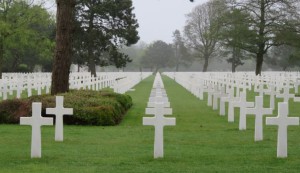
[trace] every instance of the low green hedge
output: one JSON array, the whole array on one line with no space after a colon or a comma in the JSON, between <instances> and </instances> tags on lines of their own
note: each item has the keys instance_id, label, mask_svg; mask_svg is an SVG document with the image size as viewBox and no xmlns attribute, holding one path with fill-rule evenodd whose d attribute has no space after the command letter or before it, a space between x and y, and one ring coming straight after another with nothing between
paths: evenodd
<instances>
[{"instance_id":1,"label":"low green hedge","mask_svg":"<svg viewBox=\"0 0 300 173\"><path fill-rule=\"evenodd\" d=\"M64 96L64 107L69 108L73 108L73 116L65 115L64 118L64 123L72 125L101 125L106 126L115 125L119 124L122 120L126 112L132 105L132 100L129 95L119 94L113 92L108 90L97 91L77 90L73 90L69 92L61 95ZM51 108L55 107L55 96L47 95L40 96L33 96L25 99L21 99L7 100L0 103L0 123L15 124L19 123L20 116L31 116L31 102L42 102L42 116L51 117L55 117L52 115L45 115L46 108Z\"/></svg>"}]
</instances>

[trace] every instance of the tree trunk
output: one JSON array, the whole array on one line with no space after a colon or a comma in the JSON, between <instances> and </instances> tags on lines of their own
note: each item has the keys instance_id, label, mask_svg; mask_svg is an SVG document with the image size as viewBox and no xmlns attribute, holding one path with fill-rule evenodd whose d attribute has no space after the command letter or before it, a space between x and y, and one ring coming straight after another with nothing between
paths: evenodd
<instances>
[{"instance_id":1,"label":"tree trunk","mask_svg":"<svg viewBox=\"0 0 300 173\"><path fill-rule=\"evenodd\" d=\"M256 70L255 74L257 75L261 75L262 68L263 62L263 53L258 53L256 59Z\"/></svg>"},{"instance_id":2,"label":"tree trunk","mask_svg":"<svg viewBox=\"0 0 300 173\"><path fill-rule=\"evenodd\" d=\"M208 56L205 56L205 61L203 67L203 72L206 72L208 68Z\"/></svg>"},{"instance_id":3,"label":"tree trunk","mask_svg":"<svg viewBox=\"0 0 300 173\"><path fill-rule=\"evenodd\" d=\"M233 61L232 66L232 73L235 73L236 71L235 61L234 63Z\"/></svg>"},{"instance_id":4,"label":"tree trunk","mask_svg":"<svg viewBox=\"0 0 300 173\"><path fill-rule=\"evenodd\" d=\"M262 68L263 62L263 58L265 51L265 42L264 38L265 34L265 28L266 24L265 19L265 1L263 0L261 0L261 4L260 10L261 14L260 19L259 31L258 50L256 60L256 69L255 74L257 75L261 75Z\"/></svg>"},{"instance_id":5,"label":"tree trunk","mask_svg":"<svg viewBox=\"0 0 300 173\"><path fill-rule=\"evenodd\" d=\"M176 66L176 72L180 71L179 70L179 63L177 63Z\"/></svg>"},{"instance_id":6,"label":"tree trunk","mask_svg":"<svg viewBox=\"0 0 300 173\"><path fill-rule=\"evenodd\" d=\"M91 16L90 14L89 19L88 36L88 54L89 64L89 68L92 76L96 77L96 65L94 59L93 46L93 40L94 40L92 32L94 28L94 14L92 10L91 12Z\"/></svg>"},{"instance_id":7,"label":"tree trunk","mask_svg":"<svg viewBox=\"0 0 300 173\"><path fill-rule=\"evenodd\" d=\"M81 67L78 63L77 65L77 72L80 72L80 67Z\"/></svg>"},{"instance_id":8,"label":"tree trunk","mask_svg":"<svg viewBox=\"0 0 300 173\"><path fill-rule=\"evenodd\" d=\"M69 76L71 63L72 53L72 37L74 30L73 24L74 18L75 4L75 0L56 0L57 6L57 22L56 43L56 47L55 51L53 67L52 72L52 77L51 94L54 95L60 93L69 92Z\"/></svg>"},{"instance_id":9,"label":"tree trunk","mask_svg":"<svg viewBox=\"0 0 300 173\"><path fill-rule=\"evenodd\" d=\"M2 66L4 62L4 40L3 42L4 38L2 36L0 39L0 79L2 79Z\"/></svg>"},{"instance_id":10,"label":"tree trunk","mask_svg":"<svg viewBox=\"0 0 300 173\"><path fill-rule=\"evenodd\" d=\"M175 47L175 51L176 65L176 72L178 72L179 68L179 61L178 48L176 43Z\"/></svg>"},{"instance_id":11,"label":"tree trunk","mask_svg":"<svg viewBox=\"0 0 300 173\"><path fill-rule=\"evenodd\" d=\"M11 72L16 72L19 65L20 58L19 54L17 50L14 50L14 55L15 53L11 68Z\"/></svg>"},{"instance_id":12,"label":"tree trunk","mask_svg":"<svg viewBox=\"0 0 300 173\"><path fill-rule=\"evenodd\" d=\"M236 70L236 62L237 64L236 60L237 62L236 57L236 49L237 48L233 47L232 60L232 72L233 74Z\"/></svg>"},{"instance_id":13,"label":"tree trunk","mask_svg":"<svg viewBox=\"0 0 300 173\"><path fill-rule=\"evenodd\" d=\"M88 49L88 53L89 65L89 69L91 73L91 76L92 74L95 78L96 76L96 65L94 60L93 55L89 54L92 53L92 49L91 51L89 47Z\"/></svg>"}]
</instances>

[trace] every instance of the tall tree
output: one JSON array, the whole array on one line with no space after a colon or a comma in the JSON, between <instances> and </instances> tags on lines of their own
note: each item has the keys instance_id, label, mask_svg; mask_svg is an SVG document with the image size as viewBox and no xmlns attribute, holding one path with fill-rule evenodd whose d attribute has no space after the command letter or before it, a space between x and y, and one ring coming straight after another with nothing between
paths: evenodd
<instances>
[{"instance_id":1,"label":"tall tree","mask_svg":"<svg viewBox=\"0 0 300 173\"><path fill-rule=\"evenodd\" d=\"M188 42L189 46L194 49L197 53L199 58L204 58L203 72L207 71L209 58L211 58L216 49L218 39L217 38L219 31L220 26L216 21L217 19L222 13L225 7L224 1L218 0L213 0L203 4L195 7L192 12L187 15L187 24L185 27L184 32Z\"/></svg>"},{"instance_id":2,"label":"tall tree","mask_svg":"<svg viewBox=\"0 0 300 173\"><path fill-rule=\"evenodd\" d=\"M69 91L69 76L71 63L72 51L72 37L74 30L74 25L75 0L57 0L57 25L56 42L56 46L54 60L52 73L52 77L51 94L54 95L58 93L63 93Z\"/></svg>"},{"instance_id":3,"label":"tall tree","mask_svg":"<svg viewBox=\"0 0 300 173\"><path fill-rule=\"evenodd\" d=\"M137 30L138 24L133 13L132 0L79 0L76 6L76 20L78 24L78 30L79 32L76 43L77 43L76 52L81 52L77 49L86 49L81 51L86 53L81 54L83 58L85 58L88 63L91 73L96 77L96 65L109 65L113 64L119 67L123 67L131 60L125 54L118 52L118 48L123 45L129 46L136 43L139 39ZM106 55L110 56L103 56L105 51L110 51Z\"/></svg>"},{"instance_id":4,"label":"tall tree","mask_svg":"<svg viewBox=\"0 0 300 173\"><path fill-rule=\"evenodd\" d=\"M166 43L160 40L156 41L147 48L141 62L144 67L150 68L156 72L161 68L168 67L172 67L174 63L174 54L173 50L172 45Z\"/></svg>"},{"instance_id":5,"label":"tall tree","mask_svg":"<svg viewBox=\"0 0 300 173\"><path fill-rule=\"evenodd\" d=\"M256 55L256 75L262 74L261 73L264 57L264 56L272 46L278 46L284 43L276 39L277 35L288 31L294 28L295 24L299 25L299 11L297 11L297 3L299 3L299 0L239 0L235 2L235 7L239 9L243 10L250 14L251 18L250 23L251 27L249 28L254 31L255 35L254 39L250 40L249 44L246 50Z\"/></svg>"},{"instance_id":6,"label":"tall tree","mask_svg":"<svg viewBox=\"0 0 300 173\"><path fill-rule=\"evenodd\" d=\"M248 53L244 49L245 46L247 46L248 41L246 41L255 37L255 33L252 31L250 31L249 19L250 15L244 12L239 9L234 9L228 8L227 11L217 20L222 24L219 35L220 43L223 48L222 52L221 50L223 56L228 57L227 62L231 64L232 68L232 72L235 72L237 67L244 64L243 60L248 58L252 56L252 55Z\"/></svg>"},{"instance_id":7,"label":"tall tree","mask_svg":"<svg viewBox=\"0 0 300 173\"><path fill-rule=\"evenodd\" d=\"M189 51L186 45L185 44L183 39L179 30L175 30L173 33L173 46L174 50L175 62L176 71L179 71L179 66L182 65L186 67L190 65L192 65L191 64L193 60L192 56L189 53Z\"/></svg>"}]
</instances>

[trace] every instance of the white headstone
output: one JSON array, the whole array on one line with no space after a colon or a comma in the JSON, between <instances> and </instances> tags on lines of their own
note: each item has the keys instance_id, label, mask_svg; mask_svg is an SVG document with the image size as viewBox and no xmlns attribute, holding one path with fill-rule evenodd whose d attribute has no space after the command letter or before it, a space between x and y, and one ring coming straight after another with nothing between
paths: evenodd
<instances>
[{"instance_id":1,"label":"white headstone","mask_svg":"<svg viewBox=\"0 0 300 173\"><path fill-rule=\"evenodd\" d=\"M158 96L154 96L156 97L151 97L149 98L149 102L169 102L168 99L168 97Z\"/></svg>"},{"instance_id":2,"label":"white headstone","mask_svg":"<svg viewBox=\"0 0 300 173\"><path fill-rule=\"evenodd\" d=\"M269 87L269 91L265 93L269 95L270 95L270 109L271 107L274 111L275 107L275 98L276 94L278 94L276 91L276 89L274 85L270 85Z\"/></svg>"},{"instance_id":3,"label":"white headstone","mask_svg":"<svg viewBox=\"0 0 300 173\"><path fill-rule=\"evenodd\" d=\"M155 106L157 102L148 102L147 105L148 108L155 107ZM161 102L163 103L163 107L167 108L170 107L170 102Z\"/></svg>"},{"instance_id":4,"label":"white headstone","mask_svg":"<svg viewBox=\"0 0 300 173\"><path fill-rule=\"evenodd\" d=\"M259 141L263 140L263 115L267 115L265 114L271 115L273 111L271 108L264 108L263 105L263 96L256 96L255 99L255 107L253 108L246 108L246 114L256 115L255 116L255 141Z\"/></svg>"},{"instance_id":5,"label":"white headstone","mask_svg":"<svg viewBox=\"0 0 300 173\"><path fill-rule=\"evenodd\" d=\"M27 93L28 97L32 96L32 83L30 78L28 78L27 81Z\"/></svg>"},{"instance_id":6,"label":"white headstone","mask_svg":"<svg viewBox=\"0 0 300 173\"><path fill-rule=\"evenodd\" d=\"M168 115L172 115L172 109L170 108L163 107L165 106L163 102L155 102L154 108L146 108L146 115L152 115L159 116Z\"/></svg>"},{"instance_id":7,"label":"white headstone","mask_svg":"<svg viewBox=\"0 0 300 173\"><path fill-rule=\"evenodd\" d=\"M266 124L269 125L277 125L278 127L277 147L277 157L283 158L287 157L287 127L290 125L299 125L299 117L288 117L288 103L284 102L282 103L278 103L278 116L276 117L267 117L266 120Z\"/></svg>"},{"instance_id":8,"label":"white headstone","mask_svg":"<svg viewBox=\"0 0 300 173\"><path fill-rule=\"evenodd\" d=\"M146 110L146 114L153 114L156 116L152 117L144 117L143 120L143 125L151 125L155 127L154 149L154 158L162 158L164 154L163 146L163 130L164 126L172 126L176 125L176 119L174 118L167 118L162 115L172 113L171 111L170 113L170 108L163 108L163 104L161 103L157 103L155 108L147 108Z\"/></svg>"},{"instance_id":9,"label":"white headstone","mask_svg":"<svg viewBox=\"0 0 300 173\"><path fill-rule=\"evenodd\" d=\"M221 97L220 102L220 111L219 113L221 116L225 116L225 103L228 102L230 102L233 98L234 100L234 87L229 88L229 86L226 90L227 92L227 96Z\"/></svg>"},{"instance_id":10,"label":"white headstone","mask_svg":"<svg viewBox=\"0 0 300 173\"><path fill-rule=\"evenodd\" d=\"M253 107L254 105L254 103L252 102L247 102L246 97L246 92L242 91L244 92L241 92L240 97L240 103L239 101L238 105L240 109L240 113L239 126L239 130L246 130L246 108Z\"/></svg>"},{"instance_id":11,"label":"white headstone","mask_svg":"<svg viewBox=\"0 0 300 173\"><path fill-rule=\"evenodd\" d=\"M290 98L294 98L296 96L294 94L290 94L289 91L289 89L290 91L289 86L285 86L284 89L283 93L275 95L278 97L276 98L283 98L284 103L285 102L288 102Z\"/></svg>"},{"instance_id":12,"label":"white headstone","mask_svg":"<svg viewBox=\"0 0 300 173\"><path fill-rule=\"evenodd\" d=\"M3 92L2 96L2 100L7 100L7 95L9 91L7 87L7 85L3 79L4 82L2 88L3 86L2 92Z\"/></svg>"},{"instance_id":13,"label":"white headstone","mask_svg":"<svg viewBox=\"0 0 300 173\"><path fill-rule=\"evenodd\" d=\"M31 125L32 127L32 131L31 150L31 158L41 158L41 126L44 125L53 125L53 118L45 118L41 116L41 112L42 104L40 103L32 103L32 117L21 117L20 120L20 125Z\"/></svg>"},{"instance_id":14,"label":"white headstone","mask_svg":"<svg viewBox=\"0 0 300 173\"><path fill-rule=\"evenodd\" d=\"M46 110L46 114L51 114L55 115L55 141L63 141L63 116L66 115L73 115L73 108L64 108L63 105L63 96L56 96L56 107L54 108L47 108Z\"/></svg>"}]
</instances>

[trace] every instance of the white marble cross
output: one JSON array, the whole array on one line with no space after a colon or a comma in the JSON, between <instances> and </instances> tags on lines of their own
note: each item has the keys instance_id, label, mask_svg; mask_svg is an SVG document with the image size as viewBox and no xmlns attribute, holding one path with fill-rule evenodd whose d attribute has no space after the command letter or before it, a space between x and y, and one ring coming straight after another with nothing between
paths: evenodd
<instances>
[{"instance_id":1,"label":"white marble cross","mask_svg":"<svg viewBox=\"0 0 300 173\"><path fill-rule=\"evenodd\" d=\"M168 99L168 97L158 96L154 96L156 97L151 97L149 98L149 102L169 102Z\"/></svg>"},{"instance_id":2,"label":"white marble cross","mask_svg":"<svg viewBox=\"0 0 300 173\"><path fill-rule=\"evenodd\" d=\"M2 90L3 94L2 95L2 100L7 100L7 96L9 91L7 87L7 85L4 81L2 88L3 86Z\"/></svg>"},{"instance_id":3,"label":"white marble cross","mask_svg":"<svg viewBox=\"0 0 300 173\"><path fill-rule=\"evenodd\" d=\"M241 91L240 98L240 102L236 103L239 107L240 109L239 129L240 130L246 130L246 108L253 107L254 105L254 103L252 102L247 102L246 97L246 93L244 90L242 93Z\"/></svg>"},{"instance_id":4,"label":"white marble cross","mask_svg":"<svg viewBox=\"0 0 300 173\"><path fill-rule=\"evenodd\" d=\"M155 107L155 105L159 102L148 102L147 105L148 108ZM170 102L161 102L163 103L163 107L167 108L170 107Z\"/></svg>"},{"instance_id":5,"label":"white marble cross","mask_svg":"<svg viewBox=\"0 0 300 173\"><path fill-rule=\"evenodd\" d=\"M20 98L21 98L21 96L23 89L23 82L22 81L18 81L17 84L17 89L16 87L17 91L17 96L15 97Z\"/></svg>"},{"instance_id":6,"label":"white marble cross","mask_svg":"<svg viewBox=\"0 0 300 173\"><path fill-rule=\"evenodd\" d=\"M224 96L220 98L220 110L219 114L222 116L225 116L225 104L226 102L230 102L234 97L233 94L234 96L234 87L229 88L228 86L227 91L227 96Z\"/></svg>"},{"instance_id":7,"label":"white marble cross","mask_svg":"<svg viewBox=\"0 0 300 173\"><path fill-rule=\"evenodd\" d=\"M208 97L207 102L207 106L212 106L213 104L213 99L212 98L213 94L215 91L212 84L209 84L207 91L207 95Z\"/></svg>"},{"instance_id":8,"label":"white marble cross","mask_svg":"<svg viewBox=\"0 0 300 173\"><path fill-rule=\"evenodd\" d=\"M271 107L274 111L275 107L275 98L276 94L278 94L278 92L276 90L275 86L274 85L270 85L269 87L269 91L265 93L268 95L270 95L270 109Z\"/></svg>"},{"instance_id":9,"label":"white marble cross","mask_svg":"<svg viewBox=\"0 0 300 173\"><path fill-rule=\"evenodd\" d=\"M27 93L28 97L32 96L32 83L30 78L28 78L27 81Z\"/></svg>"},{"instance_id":10,"label":"white marble cross","mask_svg":"<svg viewBox=\"0 0 300 173\"><path fill-rule=\"evenodd\" d=\"M172 115L172 108L169 108L165 107L164 102L154 102L154 104L153 108L146 108L146 115L152 115L159 116L168 115Z\"/></svg>"},{"instance_id":11,"label":"white marble cross","mask_svg":"<svg viewBox=\"0 0 300 173\"><path fill-rule=\"evenodd\" d=\"M267 117L266 120L266 124L269 125L277 125L278 127L277 146L277 157L283 158L287 157L287 127L290 125L299 125L299 117L288 117L288 103L286 102L282 102L284 103L278 103L278 116L276 117Z\"/></svg>"},{"instance_id":12,"label":"white marble cross","mask_svg":"<svg viewBox=\"0 0 300 173\"><path fill-rule=\"evenodd\" d=\"M264 108L263 105L263 96L256 96L255 99L255 107L253 108L246 108L246 115L248 114L255 115L255 141L259 141L263 140L263 115L267 115L265 114L271 115L273 111L271 108Z\"/></svg>"},{"instance_id":13,"label":"white marble cross","mask_svg":"<svg viewBox=\"0 0 300 173\"><path fill-rule=\"evenodd\" d=\"M46 114L51 114L55 115L55 141L63 141L63 116L66 115L73 115L73 108L64 108L63 105L63 96L56 96L56 107L54 108L46 108Z\"/></svg>"},{"instance_id":14,"label":"white marble cross","mask_svg":"<svg viewBox=\"0 0 300 173\"><path fill-rule=\"evenodd\" d=\"M151 125L155 127L154 149L154 158L162 158L164 154L163 145L164 147L163 140L163 130L164 126L172 126L176 125L176 119L174 118L167 118L162 115L170 114L172 113L171 108L163 108L163 104L161 103L157 103L155 108L147 108L146 110L146 114L153 114L156 116L152 117L144 117L143 120L143 125Z\"/></svg>"},{"instance_id":15,"label":"white marble cross","mask_svg":"<svg viewBox=\"0 0 300 173\"><path fill-rule=\"evenodd\" d=\"M276 97L279 98L283 98L284 100L284 102L288 102L290 98L294 98L296 96L294 94L290 94L289 91L289 89L290 91L289 86L285 86L284 89L283 93L281 94L277 94Z\"/></svg>"},{"instance_id":16,"label":"white marble cross","mask_svg":"<svg viewBox=\"0 0 300 173\"><path fill-rule=\"evenodd\" d=\"M32 117L21 117L20 120L20 125L30 125L32 126L32 130L31 149L31 158L41 158L41 126L44 125L53 125L53 118L45 118L41 116L41 112L42 104L40 103L32 103Z\"/></svg>"},{"instance_id":17,"label":"white marble cross","mask_svg":"<svg viewBox=\"0 0 300 173\"><path fill-rule=\"evenodd\" d=\"M259 94L259 96L264 96L264 93L269 91L267 90L264 89L264 84L265 83L261 82L258 84L258 88L255 88L255 92L258 92Z\"/></svg>"},{"instance_id":18,"label":"white marble cross","mask_svg":"<svg viewBox=\"0 0 300 173\"><path fill-rule=\"evenodd\" d=\"M214 92L213 95L213 110L217 110L218 108L218 101L222 98L220 97L224 97L228 95L225 93L225 87L223 86L219 88L221 89L220 90L216 90L215 94ZM215 84L215 88L218 88L217 84L216 86Z\"/></svg>"},{"instance_id":19,"label":"white marble cross","mask_svg":"<svg viewBox=\"0 0 300 173\"><path fill-rule=\"evenodd\" d=\"M240 97L233 97L235 96L231 97L228 103L228 122L234 122L234 109L235 107L239 107L240 99Z\"/></svg>"}]
</instances>

